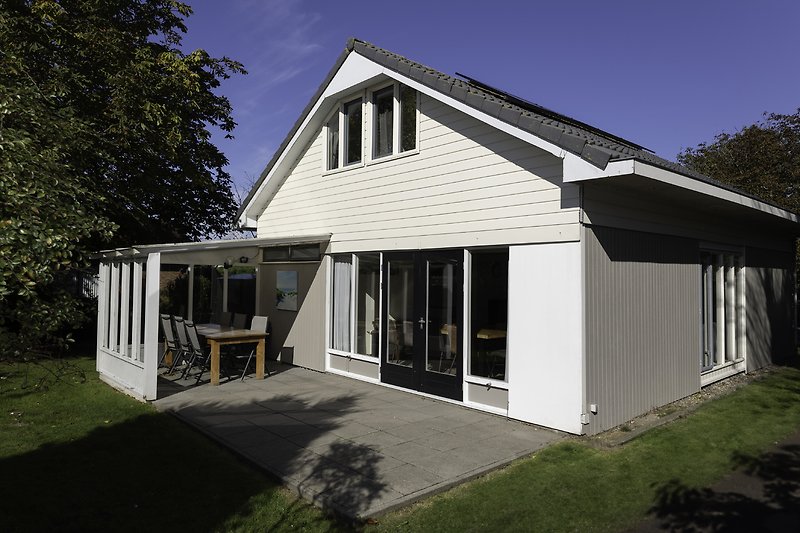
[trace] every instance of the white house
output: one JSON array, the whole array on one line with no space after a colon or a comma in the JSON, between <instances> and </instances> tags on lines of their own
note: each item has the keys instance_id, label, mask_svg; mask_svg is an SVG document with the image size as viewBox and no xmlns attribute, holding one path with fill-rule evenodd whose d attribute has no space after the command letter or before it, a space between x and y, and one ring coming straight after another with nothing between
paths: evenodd
<instances>
[{"instance_id":1,"label":"white house","mask_svg":"<svg viewBox=\"0 0 800 533\"><path fill-rule=\"evenodd\" d=\"M144 278L151 291L143 304L123 300L143 274L166 261L222 263L221 256L246 257L258 265L257 313L268 315L272 323L271 356L293 364L403 389L576 434L601 432L651 409L692 394L708 383L794 355L794 257L797 216L660 158L640 146L473 80L454 78L359 40L351 40L244 202L240 222L257 230L256 240L141 247L102 253L98 369L105 378L145 398L154 397L157 305L151 301L157 282ZM297 272L298 311L282 309L275 297L278 272Z\"/></svg>"}]
</instances>

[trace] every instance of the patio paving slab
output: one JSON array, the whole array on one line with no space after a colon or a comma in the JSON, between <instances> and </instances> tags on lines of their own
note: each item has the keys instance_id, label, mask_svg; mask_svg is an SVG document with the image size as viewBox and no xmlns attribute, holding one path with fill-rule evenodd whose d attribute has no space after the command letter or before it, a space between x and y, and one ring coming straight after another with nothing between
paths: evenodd
<instances>
[{"instance_id":1,"label":"patio paving slab","mask_svg":"<svg viewBox=\"0 0 800 533\"><path fill-rule=\"evenodd\" d=\"M488 472L564 438L564 434L514 421L454 404L355 380L296 367L279 366L270 361L270 368L278 371L264 380L249 379L224 382L218 388L207 385L188 388L153 402L157 409L172 413L266 471L278 477L298 494L318 504L353 518L372 517L411 503Z\"/></svg>"}]
</instances>

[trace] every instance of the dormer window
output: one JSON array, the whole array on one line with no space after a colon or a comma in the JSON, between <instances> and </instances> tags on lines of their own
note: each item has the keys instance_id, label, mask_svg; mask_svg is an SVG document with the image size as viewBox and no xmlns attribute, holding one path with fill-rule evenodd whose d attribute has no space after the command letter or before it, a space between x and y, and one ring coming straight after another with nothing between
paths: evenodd
<instances>
[{"instance_id":1,"label":"dormer window","mask_svg":"<svg viewBox=\"0 0 800 533\"><path fill-rule=\"evenodd\" d=\"M362 99L358 98L340 105L338 110L330 118L326 124L326 131L327 169L332 170L362 162Z\"/></svg>"},{"instance_id":2,"label":"dormer window","mask_svg":"<svg viewBox=\"0 0 800 533\"><path fill-rule=\"evenodd\" d=\"M372 95L372 128L373 144L372 158L375 159L416 149L416 128L417 94L414 89L399 83L395 83L391 86L375 91Z\"/></svg>"},{"instance_id":3,"label":"dormer window","mask_svg":"<svg viewBox=\"0 0 800 533\"><path fill-rule=\"evenodd\" d=\"M341 102L325 124L325 169L329 171L360 165L364 159L364 138L369 147L367 154L368 163L390 156L412 151L417 149L417 116L418 96L417 91L398 82L372 91L365 91L366 98L356 98ZM368 105L369 128L365 128L365 100Z\"/></svg>"}]
</instances>

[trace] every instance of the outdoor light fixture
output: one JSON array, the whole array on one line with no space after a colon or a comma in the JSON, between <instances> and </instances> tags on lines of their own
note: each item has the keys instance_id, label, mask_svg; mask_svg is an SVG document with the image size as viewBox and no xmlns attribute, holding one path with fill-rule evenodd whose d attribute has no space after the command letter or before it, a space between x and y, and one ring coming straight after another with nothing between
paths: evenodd
<instances>
[{"instance_id":1,"label":"outdoor light fixture","mask_svg":"<svg viewBox=\"0 0 800 533\"><path fill-rule=\"evenodd\" d=\"M246 256L242 256L239 258L239 262L245 264L243 263L247 263L249 260L250 259Z\"/></svg>"},{"instance_id":2,"label":"outdoor light fixture","mask_svg":"<svg viewBox=\"0 0 800 533\"><path fill-rule=\"evenodd\" d=\"M231 268L233 266L234 262L234 258L230 257L228 259L227 257L223 265L223 268L227 270Z\"/></svg>"}]
</instances>

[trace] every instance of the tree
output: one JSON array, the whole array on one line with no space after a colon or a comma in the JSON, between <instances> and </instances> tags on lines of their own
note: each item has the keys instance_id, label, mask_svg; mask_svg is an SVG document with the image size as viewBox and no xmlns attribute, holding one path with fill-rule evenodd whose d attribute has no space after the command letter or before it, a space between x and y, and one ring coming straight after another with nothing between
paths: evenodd
<instances>
[{"instance_id":1,"label":"tree","mask_svg":"<svg viewBox=\"0 0 800 533\"><path fill-rule=\"evenodd\" d=\"M226 232L230 228L235 208L225 157L210 141L210 127L230 133L234 127L229 100L214 93L221 80L244 71L240 64L227 58L214 59L201 49L187 54L180 50L181 33L186 31L183 21L191 12L189 6L170 0L6 0L0 6L0 259L0 356L19 355L35 348L57 344L82 317L80 302L67 290L65 281L88 264L89 253L102 247L193 239Z\"/></svg>"},{"instance_id":2,"label":"tree","mask_svg":"<svg viewBox=\"0 0 800 533\"><path fill-rule=\"evenodd\" d=\"M714 142L687 149L678 154L678 161L689 168L796 213L800 213L800 110L791 115L765 114L763 121L746 127L733 134L723 133L716 136Z\"/></svg>"}]
</instances>

